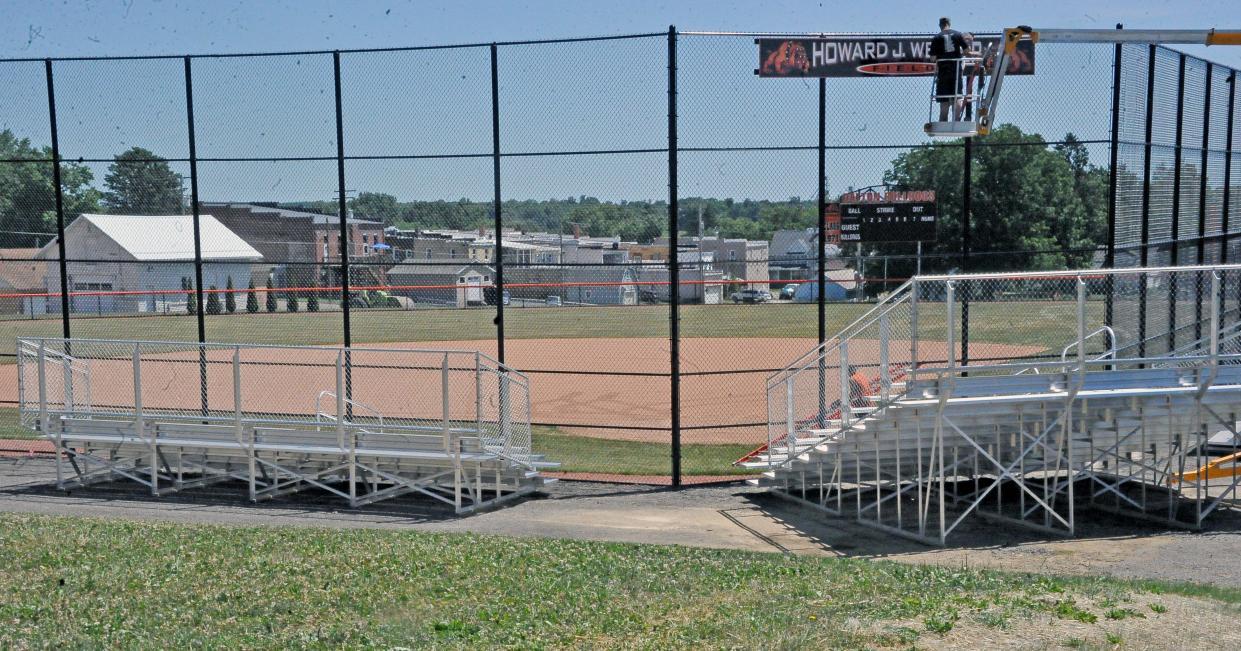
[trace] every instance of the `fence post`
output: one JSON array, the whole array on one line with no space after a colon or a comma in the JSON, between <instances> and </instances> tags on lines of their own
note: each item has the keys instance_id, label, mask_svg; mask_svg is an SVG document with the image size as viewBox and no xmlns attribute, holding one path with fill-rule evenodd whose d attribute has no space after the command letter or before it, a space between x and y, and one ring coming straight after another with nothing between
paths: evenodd
<instances>
[{"instance_id":1,"label":"fence post","mask_svg":"<svg viewBox=\"0 0 1241 651\"><path fill-rule=\"evenodd\" d=\"M1233 147L1236 80L1237 71L1230 71L1228 79L1229 91L1226 125L1225 150L1221 231L1223 235L1220 260L1221 264L1228 264L1230 217L1231 204L1230 199ZM1221 280L1221 294L1227 294L1227 277L1226 272Z\"/></svg>"},{"instance_id":2,"label":"fence post","mask_svg":"<svg viewBox=\"0 0 1241 651\"><path fill-rule=\"evenodd\" d=\"M1180 234L1180 207L1183 153L1185 74L1187 55L1179 54L1176 111L1176 127L1175 132L1171 218L1171 235L1172 241L1169 265L1175 267L1180 265L1180 247L1178 241ZM1168 321L1169 325L1167 350L1171 352L1177 348L1177 314L1180 274L1174 271L1170 276L1170 285L1168 309Z\"/></svg>"},{"instance_id":3,"label":"fence post","mask_svg":"<svg viewBox=\"0 0 1241 651\"><path fill-rule=\"evenodd\" d=\"M1151 196L1151 169L1156 60L1157 54L1157 46L1151 43L1148 47L1148 63L1145 110L1142 201L1141 212L1140 267L1145 268L1149 266L1149 257L1150 225L1149 220ZM1147 277L1144 273L1139 276L1138 342L1138 357L1142 358L1146 356L1147 290Z\"/></svg>"},{"instance_id":4,"label":"fence post","mask_svg":"<svg viewBox=\"0 0 1241 651\"><path fill-rule=\"evenodd\" d=\"M333 51L333 59L336 141L337 152L339 240L343 331L344 359L344 395L347 402L347 415L352 418L351 329L350 283L350 242L348 222L348 211L346 195L343 131L342 91L340 51Z\"/></svg>"},{"instance_id":5,"label":"fence post","mask_svg":"<svg viewBox=\"0 0 1241 651\"><path fill-rule=\"evenodd\" d=\"M45 71L48 99L48 108L52 156L52 165L57 231L58 259L60 278L60 294L62 329L62 335L66 342L66 355L71 354L68 341L71 337L70 322L70 305L69 286L67 274L67 259L65 235L65 219L63 205L63 194L58 136L58 125L55 101L53 66L51 59L45 59ZM33 300L31 300L31 311L33 316ZM45 311L48 307L45 298Z\"/></svg>"},{"instance_id":6,"label":"fence post","mask_svg":"<svg viewBox=\"0 0 1241 651\"><path fill-rule=\"evenodd\" d=\"M502 208L501 175L500 121L498 86L498 46L493 42L490 47L492 132L493 193L494 235L495 290L496 314L495 318L497 345L497 361L501 364L506 363L505 350L504 309L504 265L502 247Z\"/></svg>"},{"instance_id":7,"label":"fence post","mask_svg":"<svg viewBox=\"0 0 1241 651\"><path fill-rule=\"evenodd\" d=\"M1207 62L1206 69L1202 131L1202 147L1200 159L1199 213L1196 264L1201 265L1205 264L1207 215L1208 171L1208 155L1212 92L1212 80L1214 73L1214 64ZM1195 330L1194 341L1198 341L1202 338L1203 298L1204 288L1199 275L1199 280L1196 284L1195 319Z\"/></svg>"},{"instance_id":8,"label":"fence post","mask_svg":"<svg viewBox=\"0 0 1241 651\"><path fill-rule=\"evenodd\" d=\"M677 163L678 159L677 128L677 60L677 31L675 26L670 26L668 32L667 53L668 133L667 137L668 155L668 180L669 196L668 219L669 237L668 241L669 289L670 304L669 309L671 407L671 482L674 487L681 486L681 435L679 351L679 293L680 283L678 245L679 244Z\"/></svg>"},{"instance_id":9,"label":"fence post","mask_svg":"<svg viewBox=\"0 0 1241 651\"><path fill-rule=\"evenodd\" d=\"M962 270L967 273L971 270L970 256L971 245L972 179L972 163L973 137L966 137L964 141L962 220ZM971 284L968 280L965 285L961 305L961 366L967 366L969 362L969 331L970 291Z\"/></svg>"},{"instance_id":10,"label":"fence post","mask_svg":"<svg viewBox=\"0 0 1241 651\"><path fill-rule=\"evenodd\" d=\"M186 55L183 60L185 85L190 177L191 206L194 253L195 291L197 332L199 347L199 365L201 413L205 418L209 412L207 368L205 343L206 339L205 326L205 316L206 308L203 285L203 272L198 185L197 162L192 73L192 58Z\"/></svg>"},{"instance_id":11,"label":"fence post","mask_svg":"<svg viewBox=\"0 0 1241 651\"><path fill-rule=\"evenodd\" d=\"M818 199L817 210L818 236L817 269L814 281L817 287L817 309L818 343L821 348L827 339L826 322L826 295L825 280L826 258L825 224L827 203L826 192L826 79L820 76L818 90L818 168L817 189ZM821 412L825 407L826 396L825 385L825 358L820 354L818 368L818 408Z\"/></svg>"},{"instance_id":12,"label":"fence post","mask_svg":"<svg viewBox=\"0 0 1241 651\"><path fill-rule=\"evenodd\" d=\"M1105 267L1110 269L1115 267L1117 185L1119 180L1118 169L1119 125L1121 73L1123 46L1118 42L1114 47L1112 99L1110 134L1110 153L1109 186L1107 213L1107 235ZM1114 275L1109 274L1106 279L1107 287L1107 298L1105 308L1105 325L1112 327L1114 319ZM1123 25L1117 23L1117 30L1123 29Z\"/></svg>"}]
</instances>

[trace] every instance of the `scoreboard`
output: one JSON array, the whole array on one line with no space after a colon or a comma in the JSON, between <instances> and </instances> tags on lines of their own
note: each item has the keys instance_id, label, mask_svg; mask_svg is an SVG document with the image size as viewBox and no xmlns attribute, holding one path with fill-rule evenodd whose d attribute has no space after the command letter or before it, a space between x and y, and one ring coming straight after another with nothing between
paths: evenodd
<instances>
[{"instance_id":1,"label":"scoreboard","mask_svg":"<svg viewBox=\"0 0 1241 651\"><path fill-rule=\"evenodd\" d=\"M934 241L936 236L937 204L933 201L900 201L894 202L841 203L841 241L871 243Z\"/></svg>"}]
</instances>

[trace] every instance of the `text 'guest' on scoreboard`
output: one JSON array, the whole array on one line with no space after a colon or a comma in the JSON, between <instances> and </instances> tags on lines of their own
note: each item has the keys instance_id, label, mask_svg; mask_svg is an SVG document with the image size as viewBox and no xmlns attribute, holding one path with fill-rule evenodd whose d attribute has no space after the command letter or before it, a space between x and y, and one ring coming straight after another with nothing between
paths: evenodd
<instances>
[{"instance_id":1,"label":"text 'guest' on scoreboard","mask_svg":"<svg viewBox=\"0 0 1241 651\"><path fill-rule=\"evenodd\" d=\"M871 192L847 194L841 198L841 241L869 243L934 241L936 236L937 205L934 191L890 192Z\"/></svg>"}]
</instances>

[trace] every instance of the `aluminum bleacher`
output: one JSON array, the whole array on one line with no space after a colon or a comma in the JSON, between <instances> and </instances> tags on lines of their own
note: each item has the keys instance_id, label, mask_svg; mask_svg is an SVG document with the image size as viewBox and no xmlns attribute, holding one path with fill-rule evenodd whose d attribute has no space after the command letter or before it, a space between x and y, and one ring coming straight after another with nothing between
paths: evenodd
<instances>
[{"instance_id":1,"label":"aluminum bleacher","mask_svg":"<svg viewBox=\"0 0 1241 651\"><path fill-rule=\"evenodd\" d=\"M540 471L558 466L531 450L529 384L525 376L476 352L273 346L24 338L18 340L20 421L55 445L57 486L65 490L123 478L141 484L156 496L226 481L247 486L250 500L259 501L306 490L324 491L355 507L414 493L451 505L458 514L493 506L533 491L550 482Z\"/></svg>"},{"instance_id":2,"label":"aluminum bleacher","mask_svg":"<svg viewBox=\"0 0 1241 651\"><path fill-rule=\"evenodd\" d=\"M738 464L766 471L756 482L785 497L875 528L930 544L940 544L971 516L1072 536L1080 511L1095 509L1197 529L1215 509L1232 507L1241 473L1205 470L1211 462L1206 442L1220 433L1235 443L1241 403L1240 265L1217 266L917 277L893 292L866 315L768 380L769 442ZM966 319L973 338L968 349L962 341Z\"/></svg>"}]
</instances>

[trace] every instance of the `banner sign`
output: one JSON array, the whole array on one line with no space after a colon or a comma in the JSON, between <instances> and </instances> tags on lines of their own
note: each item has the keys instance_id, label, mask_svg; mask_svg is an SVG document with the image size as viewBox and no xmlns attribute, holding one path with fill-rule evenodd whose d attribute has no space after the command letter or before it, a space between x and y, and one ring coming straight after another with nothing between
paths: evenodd
<instances>
[{"instance_id":1,"label":"banner sign","mask_svg":"<svg viewBox=\"0 0 1241 651\"><path fill-rule=\"evenodd\" d=\"M926 241L934 241L936 236L937 205L934 191L914 191L910 192L874 192L845 194L841 200L841 241L872 243Z\"/></svg>"},{"instance_id":2,"label":"banner sign","mask_svg":"<svg viewBox=\"0 0 1241 651\"><path fill-rule=\"evenodd\" d=\"M838 246L841 242L841 220L840 203L826 203L823 218L824 221L823 226L824 239L827 244Z\"/></svg>"},{"instance_id":3,"label":"banner sign","mask_svg":"<svg viewBox=\"0 0 1241 651\"><path fill-rule=\"evenodd\" d=\"M914 37L875 37L779 38L756 39L759 49L759 66L754 72L761 77L849 77L926 76L935 74L936 66L930 59L931 35ZM1034 75L1034 42L1027 40L1019 42L1008 69L1007 75ZM974 43L979 52L991 53L988 64L1000 46L1001 37L997 35L975 36Z\"/></svg>"}]
</instances>

